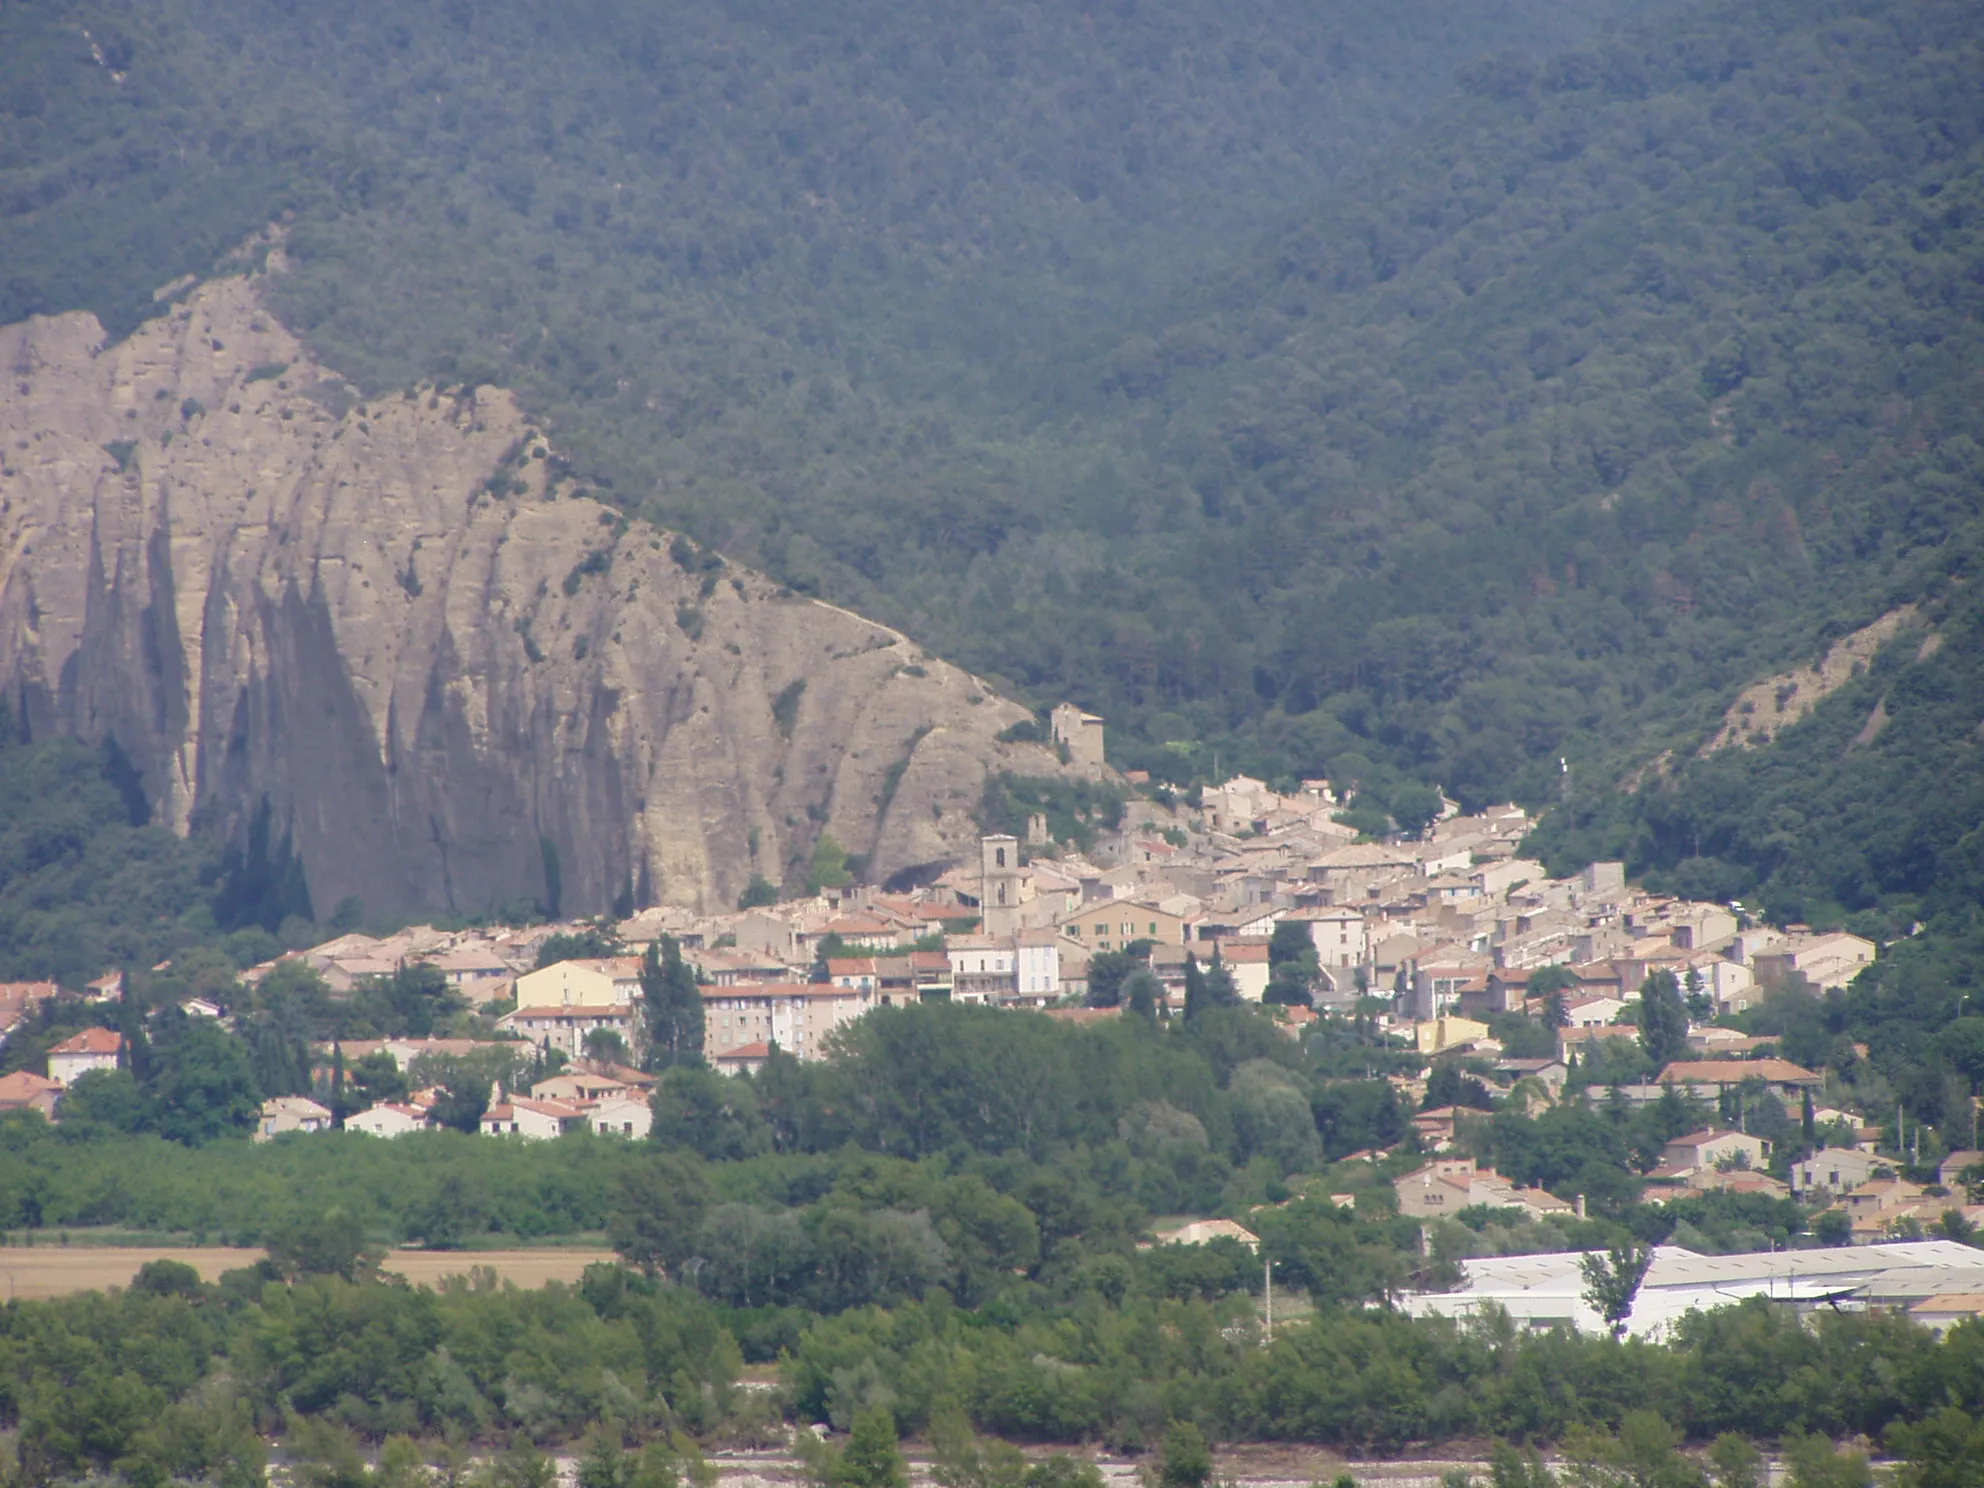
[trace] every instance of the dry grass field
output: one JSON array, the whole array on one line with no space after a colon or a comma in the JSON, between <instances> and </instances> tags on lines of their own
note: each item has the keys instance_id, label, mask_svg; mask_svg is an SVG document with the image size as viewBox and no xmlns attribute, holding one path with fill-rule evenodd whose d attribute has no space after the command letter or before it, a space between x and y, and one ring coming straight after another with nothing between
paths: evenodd
<instances>
[{"instance_id":1,"label":"dry grass field","mask_svg":"<svg viewBox=\"0 0 1984 1488\"><path fill-rule=\"evenodd\" d=\"M128 1285L141 1266L153 1259L171 1259L192 1265L207 1282L227 1271L252 1264L263 1256L260 1249L211 1247L87 1246L37 1246L0 1248L0 1299L45 1299L84 1290ZM414 1284L432 1286L449 1276L488 1266L504 1280L530 1290L552 1281L577 1282L587 1265L616 1258L607 1250L517 1250L471 1252L390 1251L382 1269L402 1275Z\"/></svg>"}]
</instances>

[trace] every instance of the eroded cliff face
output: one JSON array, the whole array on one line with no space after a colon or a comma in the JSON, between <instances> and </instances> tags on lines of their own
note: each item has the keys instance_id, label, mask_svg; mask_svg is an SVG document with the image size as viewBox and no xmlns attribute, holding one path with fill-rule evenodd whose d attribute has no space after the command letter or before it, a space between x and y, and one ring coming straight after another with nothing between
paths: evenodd
<instances>
[{"instance_id":1,"label":"eroded cliff face","mask_svg":"<svg viewBox=\"0 0 1984 1488\"><path fill-rule=\"evenodd\" d=\"M319 911L355 893L371 908L476 911L517 895L544 899L552 872L565 913L604 909L631 887L635 902L728 906L755 872L779 882L827 829L881 877L968 851L987 768L1058 772L1047 750L996 742L1025 711L881 625L783 593L764 577L693 554L666 535L556 487L556 458L507 393L489 388L354 400L259 303L252 280L211 282L128 340L110 347L90 315L38 318L0 333L0 687L31 730L114 738L139 769L156 817L183 833L197 822L238 837L262 802L295 842Z\"/></svg>"}]
</instances>

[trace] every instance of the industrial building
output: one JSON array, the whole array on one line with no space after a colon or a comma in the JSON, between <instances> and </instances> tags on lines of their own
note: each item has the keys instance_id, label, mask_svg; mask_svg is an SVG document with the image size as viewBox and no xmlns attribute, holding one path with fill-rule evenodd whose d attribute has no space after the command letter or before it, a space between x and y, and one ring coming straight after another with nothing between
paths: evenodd
<instances>
[{"instance_id":1,"label":"industrial building","mask_svg":"<svg viewBox=\"0 0 1984 1488\"><path fill-rule=\"evenodd\" d=\"M1675 1246L1657 1247L1628 1324L1630 1336L1658 1339L1689 1311L1706 1311L1757 1296L1783 1302L1805 1312L1828 1308L1843 1311L1888 1310L1908 1312L1940 1332L1984 1305L1984 1251L1951 1241L1917 1241L1851 1247L1703 1255ZM1466 1260L1463 1285L1451 1292L1414 1294L1401 1299L1405 1310L1417 1316L1471 1317L1494 1305L1507 1312L1518 1326L1539 1330L1565 1325L1590 1334L1606 1331L1600 1315L1585 1301L1579 1251Z\"/></svg>"}]
</instances>

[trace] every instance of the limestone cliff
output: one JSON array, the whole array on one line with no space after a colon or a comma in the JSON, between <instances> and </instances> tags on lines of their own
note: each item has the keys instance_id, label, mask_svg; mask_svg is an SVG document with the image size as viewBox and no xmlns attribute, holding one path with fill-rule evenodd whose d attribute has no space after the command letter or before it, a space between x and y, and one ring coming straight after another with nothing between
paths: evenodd
<instances>
[{"instance_id":1,"label":"limestone cliff","mask_svg":"<svg viewBox=\"0 0 1984 1488\"><path fill-rule=\"evenodd\" d=\"M1051 774L1061 767L1045 749L996 742L1025 711L877 623L781 592L774 584L573 494L548 443L502 390L421 390L360 402L261 307L250 279L209 282L123 343L109 346L90 315L38 318L0 333L0 687L31 730L113 738L139 768L156 817L183 833L197 822L237 837L263 803L296 844L319 912L354 893L373 908L478 910L514 896L545 897L550 876L566 913L604 909L619 897L713 907L731 903L754 872L779 882L828 829L879 878L965 851L987 768Z\"/></svg>"}]
</instances>

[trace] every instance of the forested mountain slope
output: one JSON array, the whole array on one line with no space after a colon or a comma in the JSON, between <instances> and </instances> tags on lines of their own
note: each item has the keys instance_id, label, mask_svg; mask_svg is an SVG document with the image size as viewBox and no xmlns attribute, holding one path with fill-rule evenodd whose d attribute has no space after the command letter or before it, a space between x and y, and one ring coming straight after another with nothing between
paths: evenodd
<instances>
[{"instance_id":1,"label":"forested mountain slope","mask_svg":"<svg viewBox=\"0 0 1984 1488\"><path fill-rule=\"evenodd\" d=\"M378 392L422 377L513 386L602 488L794 583L898 620L942 627L951 572L916 580L1042 523L1089 483L1093 455L1078 434L1035 442L1005 416L1054 351L1140 317L1148 297L1209 269L1437 104L1466 60L1509 44L1557 49L1623 8L1621 2L1360 5L958 5L734 3L692 7L595 0L550 11L511 0L419 0L342 10L230 0L64 0L54 5L5 2L0 18L0 319L87 307L117 334L154 309L149 294L284 212L293 218L280 311L329 363Z\"/></svg>"},{"instance_id":2,"label":"forested mountain slope","mask_svg":"<svg viewBox=\"0 0 1984 1488\"><path fill-rule=\"evenodd\" d=\"M1978 236L1984 65L1971 5L1717 4L1594 50L1470 73L1471 95L1417 146L1268 246L1254 269L1193 315L1093 366L1092 407L1140 443L1161 484L1134 501L1099 491L1071 516L1107 546L1040 545L1003 574L1041 599L1011 652L1098 681L1098 703L1184 737L1250 717L1302 767L1356 752L1409 764L1472 800L1518 788L1535 800L1555 793L1558 763L1695 741L1740 682L1808 655L1919 590L1978 516L1984 242ZM981 620L1012 612L987 578Z\"/></svg>"},{"instance_id":3,"label":"forested mountain slope","mask_svg":"<svg viewBox=\"0 0 1984 1488\"><path fill-rule=\"evenodd\" d=\"M1977 511L1980 61L1970 5L1733 0L1652 9L1606 40L1578 40L1617 8L1341 11L1299 6L938 9L725 7L664 15L601 1L547 18L496 0L336 14L205 0L4 7L12 129L1 182L11 303L95 297L128 317L145 289L268 211L294 212L281 312L334 365L377 386L420 374L496 376L518 388L604 494L882 619L1042 700L1068 693L1110 714L1123 759L1183 777L1212 765L1436 779L1466 798L1554 795L1565 755L1574 789L1700 736L1738 688L1920 593ZM117 289L112 245L146 248Z\"/></svg>"},{"instance_id":4,"label":"forested mountain slope","mask_svg":"<svg viewBox=\"0 0 1984 1488\"><path fill-rule=\"evenodd\" d=\"M1047 777L1063 769L1050 749L1000 737L1028 714L894 631L799 596L692 544L571 493L564 461L503 389L426 387L367 402L313 361L261 303L262 278L235 275L204 285L115 345L82 313L0 328L0 363L12 369L0 426L0 697L34 739L74 735L119 751L138 793L131 815L186 833L199 822L271 859L267 903L240 907L269 929L356 896L376 912L490 913L518 899L572 914L658 903L728 908L754 879L801 884L828 836L880 879L969 852L988 771ZM11 877L0 849L0 946L5 946Z\"/></svg>"}]
</instances>

